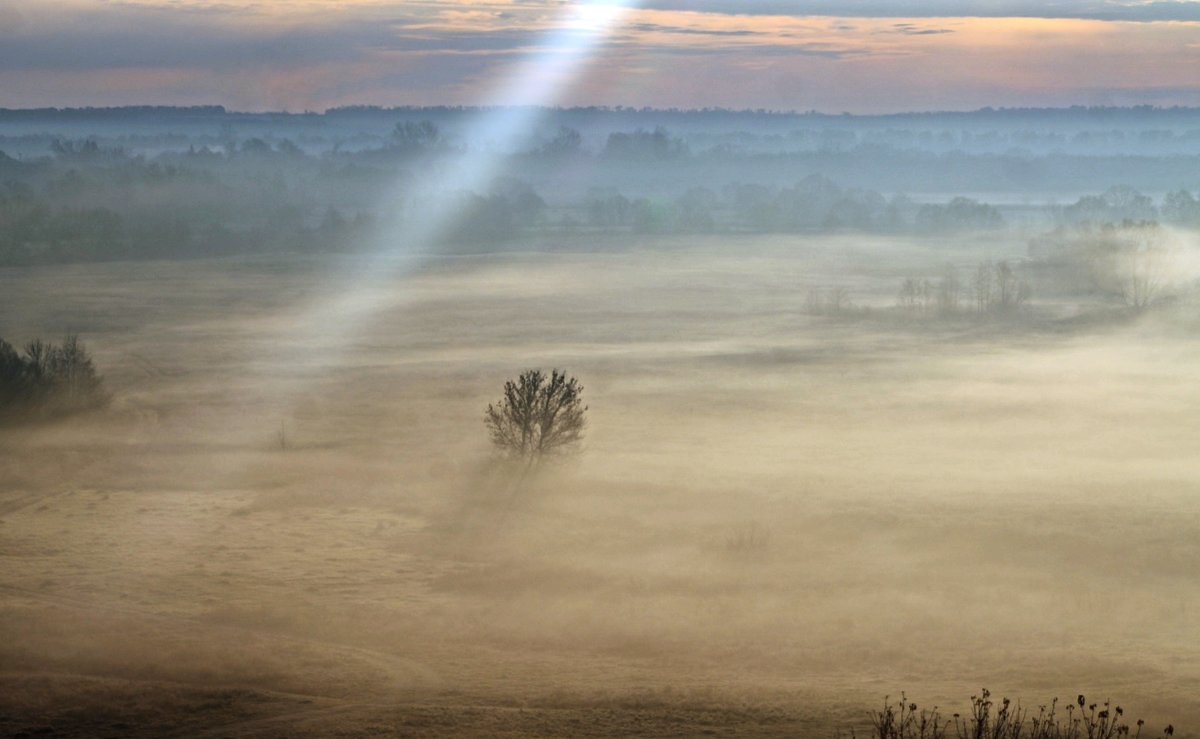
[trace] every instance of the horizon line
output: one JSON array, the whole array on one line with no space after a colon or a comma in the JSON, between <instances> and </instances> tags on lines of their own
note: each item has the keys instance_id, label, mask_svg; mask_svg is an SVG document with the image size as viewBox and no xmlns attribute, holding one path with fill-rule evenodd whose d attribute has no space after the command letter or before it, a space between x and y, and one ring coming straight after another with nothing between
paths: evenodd
<instances>
[{"instance_id":1,"label":"horizon line","mask_svg":"<svg viewBox=\"0 0 1200 739\"><path fill-rule=\"evenodd\" d=\"M1200 106L1140 104L1128 105L1096 105L1074 104L1058 106L986 106L969 109L939 109L874 113L830 112L813 109L803 111L795 109L737 108L718 106L690 107L663 107L595 104L562 106L526 105L477 105L461 104L389 105L358 103L328 107L320 111L260 110L241 110L214 103L180 104L134 103L108 106L44 106L24 108L0 107L0 115L19 113L23 114L102 113L149 111L203 112L227 115L268 116L319 116L350 112L376 113L433 111L444 112L482 112L498 110L536 110L560 112L587 112L685 115L696 114L753 115L787 117L875 118L1009 113L1132 112L1169 112L1200 113Z\"/></svg>"}]
</instances>

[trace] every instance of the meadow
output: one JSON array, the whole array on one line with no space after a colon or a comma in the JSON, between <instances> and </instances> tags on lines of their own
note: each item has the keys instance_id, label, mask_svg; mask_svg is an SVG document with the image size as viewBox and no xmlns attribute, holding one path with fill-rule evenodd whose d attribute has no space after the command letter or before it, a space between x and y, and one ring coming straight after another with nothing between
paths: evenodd
<instances>
[{"instance_id":1,"label":"meadow","mask_svg":"<svg viewBox=\"0 0 1200 739\"><path fill-rule=\"evenodd\" d=\"M1200 481L1197 305L1188 297L1160 310L1092 318L1065 299L1035 294L1034 311L1004 319L909 320L894 311L898 284L915 270L1024 255L1025 242L1006 232L985 237L821 236L542 236L504 254L392 257L369 286L381 308L353 324L323 319L322 305L355 286L363 257L281 255L0 269L0 335L14 342L79 333L114 397L108 409L63 421L0 430L0 733L83 735L683 735L828 736L869 727L867 714L886 694L957 712L982 686L1032 705L1078 694L1117 700L1155 736L1169 722L1185 737L1200 728ZM504 381L529 367L564 368L582 380L589 409L584 451L521 481L493 462L482 415ZM812 315L810 293L842 286L858 308L840 315Z\"/></svg>"}]
</instances>

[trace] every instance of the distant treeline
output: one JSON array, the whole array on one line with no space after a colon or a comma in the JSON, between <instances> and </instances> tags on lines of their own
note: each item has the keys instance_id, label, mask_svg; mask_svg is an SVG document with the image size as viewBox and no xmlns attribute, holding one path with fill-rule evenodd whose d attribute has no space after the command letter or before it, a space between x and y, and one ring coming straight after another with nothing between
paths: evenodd
<instances>
[{"instance_id":1,"label":"distant treeline","mask_svg":"<svg viewBox=\"0 0 1200 739\"><path fill-rule=\"evenodd\" d=\"M548 115L620 116L625 115L710 118L714 117L816 119L835 121L895 121L941 119L953 121L987 120L1117 121L1125 119L1147 119L1200 121L1200 108L1181 106L1074 106L1054 108L1020 107L986 107L971 111L937 111L858 115L812 111L753 109L733 109L720 107L674 108L617 106L588 106L539 109ZM21 109L0 108L0 122L15 120L120 120L131 123L145 118L160 119L168 117L189 118L200 116L241 120L259 118L265 119L361 116L405 116L437 117L453 115L474 115L494 109L476 106L395 106L353 105L330 108L321 113L309 111L298 113L279 111L256 113L231 111L220 105L193 106L133 106L62 108L52 107Z\"/></svg>"},{"instance_id":2,"label":"distant treeline","mask_svg":"<svg viewBox=\"0 0 1200 739\"><path fill-rule=\"evenodd\" d=\"M368 179L393 183L400 169L420 174L425 159L483 153L507 157L505 174L527 181L555 207L581 200L588 187L616 188L639 197L662 198L698 185L717 192L739 181L784 188L816 172L846 187L948 199L955 193L1007 192L1048 199L1093 190L1097 183L1120 183L1155 192L1194 188L1200 163L1200 109L1106 108L981 110L977 112L860 116L761 111L577 108L537 110L519 136L491 140L487 116L499 109L457 107L401 108L350 107L318 113L236 113L217 106L0 111L0 184L22 165L35 164L63 143L96 148L66 153L75 160L114 151L162 164L195 167L201 158L223 157L284 173L290 187L343 191L331 200L319 192L306 199L342 210L372 210Z\"/></svg>"},{"instance_id":3,"label":"distant treeline","mask_svg":"<svg viewBox=\"0 0 1200 739\"><path fill-rule=\"evenodd\" d=\"M598 152L586 152L580 131L563 126L526 152L505 157L501 171L522 176L500 176L482 192L432 192L430 175L471 152L429 120L395 122L386 139L364 148L314 153L289 139L241 138L227 129L220 144L169 148L149 156L102 144L95 138L49 138L45 155L19 159L0 153L0 264L12 265L143 258L182 258L275 251L335 251L364 245L381 225L393 226L428 211L432 199L457 198L456 219L439 235L447 241L486 249L524 232L581 230L648 233L868 231L884 233L940 233L996 229L1005 225L1004 210L972 198L945 196L933 203L848 184L820 173L795 176L785 183L741 179L765 172L728 153L695 154L684 140L661 127L610 132ZM1035 216L1052 225L1157 220L1185 226L1200 226L1200 203L1189 190L1175 190L1158 202L1126 185L1066 205L1040 208ZM812 157L842 170L857 154L824 153ZM725 171L727 178L700 176Z\"/></svg>"},{"instance_id":4,"label":"distant treeline","mask_svg":"<svg viewBox=\"0 0 1200 739\"><path fill-rule=\"evenodd\" d=\"M916 230L922 233L994 229L1003 226L1003 217L995 207L964 197L954 198L945 204L917 204L903 195L887 198L877 191L854 188L847 189L820 175L812 175L791 186L780 188L757 184L734 183L718 193L703 187L691 188L674 200L654 201L646 198L630 199L615 191L596 190L589 195L586 212L588 225L603 228L626 227L638 233L703 232L730 230L772 233L804 232L845 229L890 232Z\"/></svg>"},{"instance_id":5,"label":"distant treeline","mask_svg":"<svg viewBox=\"0 0 1200 739\"><path fill-rule=\"evenodd\" d=\"M0 122L25 121L41 122L59 120L75 122L98 121L117 121L130 123L142 120L157 121L167 119L193 119L199 117L223 117L232 114L222 105L203 105L201 106L135 106L60 108L50 107L22 109L0 108ZM279 114L240 114L244 115L270 115L274 116Z\"/></svg>"}]
</instances>

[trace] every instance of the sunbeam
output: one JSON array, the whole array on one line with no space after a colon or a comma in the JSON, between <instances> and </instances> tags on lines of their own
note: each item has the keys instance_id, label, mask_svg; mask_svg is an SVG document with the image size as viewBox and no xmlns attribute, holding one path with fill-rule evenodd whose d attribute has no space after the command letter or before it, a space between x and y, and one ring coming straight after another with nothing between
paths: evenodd
<instances>
[{"instance_id":1,"label":"sunbeam","mask_svg":"<svg viewBox=\"0 0 1200 739\"><path fill-rule=\"evenodd\" d=\"M469 147L440 161L437 174L424 186L420 207L407 207L401 223L378 234L361 256L335 278L329 295L316 298L289 321L296 329L279 342L275 357L264 358L260 366L306 367L305 358L321 357L321 367L307 367L318 372L340 362L357 331L382 310L404 298L391 289L393 279L415 267L438 243L459 216L464 203L461 193L484 190L499 173L513 145L527 135L547 109L556 104L636 1L632 0L596 0L568 5L539 46L541 51L519 62L481 107L485 111L470 123L463 138L468 142L488 141L492 145ZM271 383L276 398L255 398L286 413L303 389L301 384ZM383 200L402 204L406 195L398 182Z\"/></svg>"}]
</instances>

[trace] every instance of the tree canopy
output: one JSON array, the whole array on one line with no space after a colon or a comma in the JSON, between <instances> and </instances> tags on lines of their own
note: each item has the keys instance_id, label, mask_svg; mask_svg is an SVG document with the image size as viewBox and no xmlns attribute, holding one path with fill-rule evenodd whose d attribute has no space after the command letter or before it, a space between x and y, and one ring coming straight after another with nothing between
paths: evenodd
<instances>
[{"instance_id":1,"label":"tree canopy","mask_svg":"<svg viewBox=\"0 0 1200 739\"><path fill-rule=\"evenodd\" d=\"M521 373L517 379L507 381L501 398L487 407L484 419L494 446L503 455L532 465L547 457L577 451L582 440L587 408L581 397L583 388L576 379L555 368L548 375L540 369L531 369Z\"/></svg>"}]
</instances>

